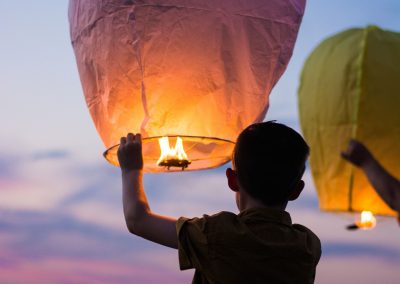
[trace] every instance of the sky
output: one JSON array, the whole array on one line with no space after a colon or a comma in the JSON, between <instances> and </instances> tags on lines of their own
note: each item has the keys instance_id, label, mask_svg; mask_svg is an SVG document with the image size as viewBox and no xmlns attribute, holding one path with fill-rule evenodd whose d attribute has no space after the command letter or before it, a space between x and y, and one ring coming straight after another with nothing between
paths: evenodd
<instances>
[{"instance_id":1,"label":"sky","mask_svg":"<svg viewBox=\"0 0 400 284\"><path fill-rule=\"evenodd\" d=\"M121 201L121 183L119 169L108 164L102 157L104 147L95 129L84 100L74 56L70 42L66 0L26 0L22 1L0 1L0 138L0 283L190 283L194 271L179 271L177 251L146 241L130 234L124 224ZM320 211L312 179L308 170L305 175L306 188L300 199L287 207L294 221L305 225L314 231L322 240L323 254L317 270L316 283L398 283L400 258L400 228L394 219L381 217L375 230L348 232L344 227L354 221L354 216L347 214L335 214ZM266 119L275 119L299 130L296 95L301 68L308 55L325 38L347 28L375 25L395 31L400 31L400 0L309 0L292 58L285 73L272 92L270 106ZM194 217L226 210L236 212L234 197L227 187L224 174L225 167L199 172L149 175L145 175L145 186L153 212L176 217L183 216Z\"/></svg>"}]
</instances>

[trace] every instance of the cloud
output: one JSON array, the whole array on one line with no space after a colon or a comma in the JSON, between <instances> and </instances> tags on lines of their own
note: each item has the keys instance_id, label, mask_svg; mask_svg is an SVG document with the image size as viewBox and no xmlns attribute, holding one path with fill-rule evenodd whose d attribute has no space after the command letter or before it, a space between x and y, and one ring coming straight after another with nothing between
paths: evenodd
<instances>
[{"instance_id":1,"label":"cloud","mask_svg":"<svg viewBox=\"0 0 400 284\"><path fill-rule=\"evenodd\" d=\"M12 155L5 153L1 153L0 158L0 181L1 179L5 180L5 179L9 180L15 177L16 175L16 167L20 160L20 157L16 156L17 155Z\"/></svg>"},{"instance_id":2,"label":"cloud","mask_svg":"<svg viewBox=\"0 0 400 284\"><path fill-rule=\"evenodd\" d=\"M203 214L213 214L225 210L237 212L234 193L228 188L225 173L225 167L219 169L196 172L190 172L163 174L156 174L145 176L145 180L144 184L152 208L156 213L165 214L176 217L182 216L200 216Z\"/></svg>"},{"instance_id":3,"label":"cloud","mask_svg":"<svg viewBox=\"0 0 400 284\"><path fill-rule=\"evenodd\" d=\"M61 149L56 149L54 150L42 151L32 154L32 159L37 161L38 160L58 159L70 158L71 154L69 151Z\"/></svg>"},{"instance_id":4,"label":"cloud","mask_svg":"<svg viewBox=\"0 0 400 284\"><path fill-rule=\"evenodd\" d=\"M28 278L35 274L34 283L93 283L190 283L193 271L183 273L178 270L177 254L175 250L163 247L130 235L124 228L119 230L110 230L106 227L89 223L55 211L51 212L19 211L1 210L0 215L0 242L4 249L0 256L0 273L2 281L10 283L26 283ZM395 265L400 259L399 250L390 245L371 244L343 241L323 241L323 255L317 273L317 283L335 283L340 279L340 283L350 283L355 279L363 279L363 283L374 283L384 275L389 282L394 279ZM360 265L370 266L370 271L363 271ZM371 263L380 268L378 273L372 269ZM366 272L369 276L369 280L362 276ZM345 267L352 267L352 271L347 271ZM105 214L99 213L99 218ZM363 237L359 234L357 238Z\"/></svg>"},{"instance_id":5,"label":"cloud","mask_svg":"<svg viewBox=\"0 0 400 284\"><path fill-rule=\"evenodd\" d=\"M2 282L11 283L148 283L186 283L190 281L191 273L180 273L178 267L177 252L173 249L162 247L129 234L126 229L110 230L103 226L96 225L56 212L17 211L0 210L0 242L3 248L0 257L0 273ZM27 281L32 275L36 275L31 281ZM105 214L98 214L100 218Z\"/></svg>"},{"instance_id":6,"label":"cloud","mask_svg":"<svg viewBox=\"0 0 400 284\"><path fill-rule=\"evenodd\" d=\"M170 271L166 271L161 269L157 270L145 265L138 264L134 265L124 262L116 262L105 258L94 260L88 260L84 258L67 258L52 257L43 259L35 259L35 261L26 261L22 259L13 264L12 268L0 266L0 273L3 283L25 284L26 283L52 283L56 284L69 283L79 284L94 283L100 284L117 283L139 283L154 284L163 283L167 284L178 283L189 283L191 276L186 273L179 273Z\"/></svg>"},{"instance_id":7,"label":"cloud","mask_svg":"<svg viewBox=\"0 0 400 284\"><path fill-rule=\"evenodd\" d=\"M315 283L331 284L335 284L339 283L346 284L358 283L369 284L383 283L394 284L399 282L398 261L394 261L390 259L377 258L368 256L335 256L337 257L322 258L317 268L316 278Z\"/></svg>"},{"instance_id":8,"label":"cloud","mask_svg":"<svg viewBox=\"0 0 400 284\"><path fill-rule=\"evenodd\" d=\"M323 243L323 257L350 257L361 256L366 257L381 258L392 261L400 261L400 250L389 245L383 244L360 243L354 242L342 242L328 241Z\"/></svg>"},{"instance_id":9,"label":"cloud","mask_svg":"<svg viewBox=\"0 0 400 284\"><path fill-rule=\"evenodd\" d=\"M112 229L119 228L124 222L121 213L121 182L119 169L111 166L102 160L96 163L80 161L78 157L74 157L65 151L55 154L51 151L46 154L42 153L35 159L14 162L14 173L18 173L13 180L14 184L9 186L0 199L0 206L4 208L47 211L55 209L88 222L105 225ZM226 166L217 169L194 172L155 174L146 174L144 182L152 210L158 213L175 217L186 216L190 217L205 214L213 214L223 210L237 212L234 193L228 188L225 175ZM300 199L293 203L294 208L307 210L311 208L316 208L316 196L314 190L303 193ZM44 158L62 155L63 159ZM108 212L101 219L98 214Z\"/></svg>"},{"instance_id":10,"label":"cloud","mask_svg":"<svg viewBox=\"0 0 400 284\"><path fill-rule=\"evenodd\" d=\"M124 223L121 200L121 183L119 169L110 166L102 160L98 162L84 161L74 155L60 159L10 159L12 164L4 163L15 183L6 190L0 191L0 245L10 250L0 255L0 274L9 277L11 283L24 283L25 275L37 273L37 277L45 282L46 273L53 284L63 277L73 283L83 283L88 281L88 275L100 283L131 283L133 279L139 279L141 283L155 283L161 279L172 279L171 283L189 283L193 272L182 273L178 271L176 251L152 243L129 234ZM352 222L353 218L334 214L321 213L318 208L318 201L309 170L304 177L306 187L300 198L288 207L294 221L310 227L323 241L324 249L321 265L338 259L353 267L359 259L370 258L398 262L398 252L390 254L390 250L397 242L395 233L398 229L391 225L374 230L366 234L362 232L350 233L344 229L346 225ZM196 172L145 175L145 187L152 209L157 213L175 217L184 216L200 216L205 213L211 214L224 210L237 212L233 192L226 186L225 166L218 169ZM118 276L108 278L103 271L94 272L95 264L101 269L109 265ZM327 272L320 283L327 283L325 277L333 277ZM133 270L125 270L127 262ZM136 270L146 271L147 276ZM39 270L41 264L45 269ZM54 271L60 274L59 279Z\"/></svg>"},{"instance_id":11,"label":"cloud","mask_svg":"<svg viewBox=\"0 0 400 284\"><path fill-rule=\"evenodd\" d=\"M33 165L31 161L53 160L70 158L71 156L70 152L66 150L58 150L42 151L31 154L26 153L22 152L18 153L10 153L4 152L0 153L0 178L15 179L22 176L22 170L26 164Z\"/></svg>"},{"instance_id":12,"label":"cloud","mask_svg":"<svg viewBox=\"0 0 400 284\"><path fill-rule=\"evenodd\" d=\"M112 180L112 175L104 167L100 167L90 162L85 162L73 157L68 151L52 151L33 155L20 153L20 155L4 155L0 154L0 167L1 171L0 178L1 189L0 194L0 207L11 209L38 210L43 211L55 208L59 208L59 204L75 195L79 198L79 193L84 191L92 184L104 189L107 180Z\"/></svg>"},{"instance_id":13,"label":"cloud","mask_svg":"<svg viewBox=\"0 0 400 284\"><path fill-rule=\"evenodd\" d=\"M107 226L98 225L56 212L16 211L2 210L0 222L1 242L3 246L7 248L12 255L27 259L41 259L57 257L76 258L84 258L88 260L93 260L106 258L121 262L130 262L133 264L142 261L142 256L155 251L161 254L165 253L175 255L175 251L150 242L130 234L123 225L119 229L111 230ZM105 214L99 214L99 219L100 217Z\"/></svg>"}]
</instances>

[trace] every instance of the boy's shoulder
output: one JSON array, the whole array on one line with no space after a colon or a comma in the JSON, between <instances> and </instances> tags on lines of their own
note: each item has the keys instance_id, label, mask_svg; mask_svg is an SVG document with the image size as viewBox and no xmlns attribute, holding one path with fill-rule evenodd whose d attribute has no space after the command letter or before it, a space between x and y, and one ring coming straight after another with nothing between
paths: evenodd
<instances>
[{"instance_id":1,"label":"boy's shoulder","mask_svg":"<svg viewBox=\"0 0 400 284\"><path fill-rule=\"evenodd\" d=\"M305 241L306 243L306 247L310 248L313 250L313 254L315 255L318 260L316 261L318 262L322 252L321 246L321 242L319 238L312 230L305 226L300 224L293 224L293 226L292 226L299 234L300 235L304 236Z\"/></svg>"},{"instance_id":2,"label":"boy's shoulder","mask_svg":"<svg viewBox=\"0 0 400 284\"><path fill-rule=\"evenodd\" d=\"M317 245L320 244L320 240L312 230L301 224L293 224L291 218L290 214L286 211L268 208L256 208L243 211L237 214L227 211L222 211L212 215L208 215L204 214L201 218L190 218L181 217L178 221L177 226L178 232L185 223L191 227L197 227L197 230L210 234L225 233L232 233L238 231L242 232L244 228L249 229L253 228L263 230L271 230L285 231L302 235ZM285 227L287 229L282 230L281 227Z\"/></svg>"},{"instance_id":3,"label":"boy's shoulder","mask_svg":"<svg viewBox=\"0 0 400 284\"><path fill-rule=\"evenodd\" d=\"M206 233L218 228L222 229L233 224L237 221L237 215L231 212L226 211L222 211L212 215L205 214L201 217L188 218L186 217L180 217L177 221L176 226L178 234L184 226L188 228L193 228L199 231Z\"/></svg>"},{"instance_id":4,"label":"boy's shoulder","mask_svg":"<svg viewBox=\"0 0 400 284\"><path fill-rule=\"evenodd\" d=\"M300 224L293 224L292 227L298 231L300 232L304 232L304 233L313 237L313 239L317 240L319 243L320 241L318 237L312 230L305 226Z\"/></svg>"}]
</instances>

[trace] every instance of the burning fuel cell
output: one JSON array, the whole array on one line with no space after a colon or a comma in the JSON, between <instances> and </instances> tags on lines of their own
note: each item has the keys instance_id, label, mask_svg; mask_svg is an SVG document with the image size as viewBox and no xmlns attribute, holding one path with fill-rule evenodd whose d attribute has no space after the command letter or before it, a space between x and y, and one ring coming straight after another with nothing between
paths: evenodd
<instances>
[{"instance_id":1,"label":"burning fuel cell","mask_svg":"<svg viewBox=\"0 0 400 284\"><path fill-rule=\"evenodd\" d=\"M171 148L169 142L169 137L163 137L159 139L160 148L161 150L160 157L157 162L157 165L167 167L168 171L172 167L182 168L183 171L190 163L191 165L191 161L189 161L184 149L182 139L179 137L176 138L176 143L174 148Z\"/></svg>"}]
</instances>

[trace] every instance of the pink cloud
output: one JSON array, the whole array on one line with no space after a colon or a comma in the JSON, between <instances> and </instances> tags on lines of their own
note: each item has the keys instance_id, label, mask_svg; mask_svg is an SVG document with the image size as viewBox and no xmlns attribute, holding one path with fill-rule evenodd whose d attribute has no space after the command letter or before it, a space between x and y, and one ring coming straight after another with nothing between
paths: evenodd
<instances>
[{"instance_id":1,"label":"pink cloud","mask_svg":"<svg viewBox=\"0 0 400 284\"><path fill-rule=\"evenodd\" d=\"M399 262L387 260L381 258L361 257L338 257L322 258L317 270L316 283L331 284L335 284L340 283L344 284L359 283L367 284L386 283L399 283Z\"/></svg>"},{"instance_id":2,"label":"pink cloud","mask_svg":"<svg viewBox=\"0 0 400 284\"><path fill-rule=\"evenodd\" d=\"M44 160L27 162L14 176L0 178L0 186L6 185L8 190L0 190L0 208L14 210L7 213L0 211L0 283L101 283L190 283L193 271L179 272L176 252L146 242L130 235L123 224L120 194L120 177L113 168L74 162L72 166L64 158L60 164L58 160ZM233 195L227 187L223 169L212 171L163 175L148 175L145 184L152 207L157 213L175 216L198 216L204 213L212 213L222 210L230 210L236 212ZM357 243L374 245L378 250L383 243L390 249L395 247L398 242L398 226L393 222L380 222L375 230L368 232L347 232L344 227L353 220L353 216L320 212L317 206L317 197L308 171L305 177L307 187L301 198L289 207L293 220L309 227L321 238L322 242L344 242L350 246ZM389 284L395 272L392 262L398 260L381 253L377 257L372 251L360 252L365 247L361 246L355 253L330 253L323 257L318 268L317 283L376 283L387 272ZM367 277L363 276L362 266L368 268ZM3 248L13 248L8 251Z\"/></svg>"},{"instance_id":3,"label":"pink cloud","mask_svg":"<svg viewBox=\"0 0 400 284\"><path fill-rule=\"evenodd\" d=\"M155 269L149 266L134 264L126 262L125 263L106 260L98 260L79 258L57 258L53 257L42 259L25 259L19 258L13 255L6 254L11 260L9 265L0 262L0 283L26 284L24 283L59 284L65 283L84 284L91 283L95 284L124 283L145 283L149 284L164 283L189 283L191 276L187 274L183 274L179 272L166 270L159 268ZM4 256L4 251L1 255Z\"/></svg>"}]
</instances>

